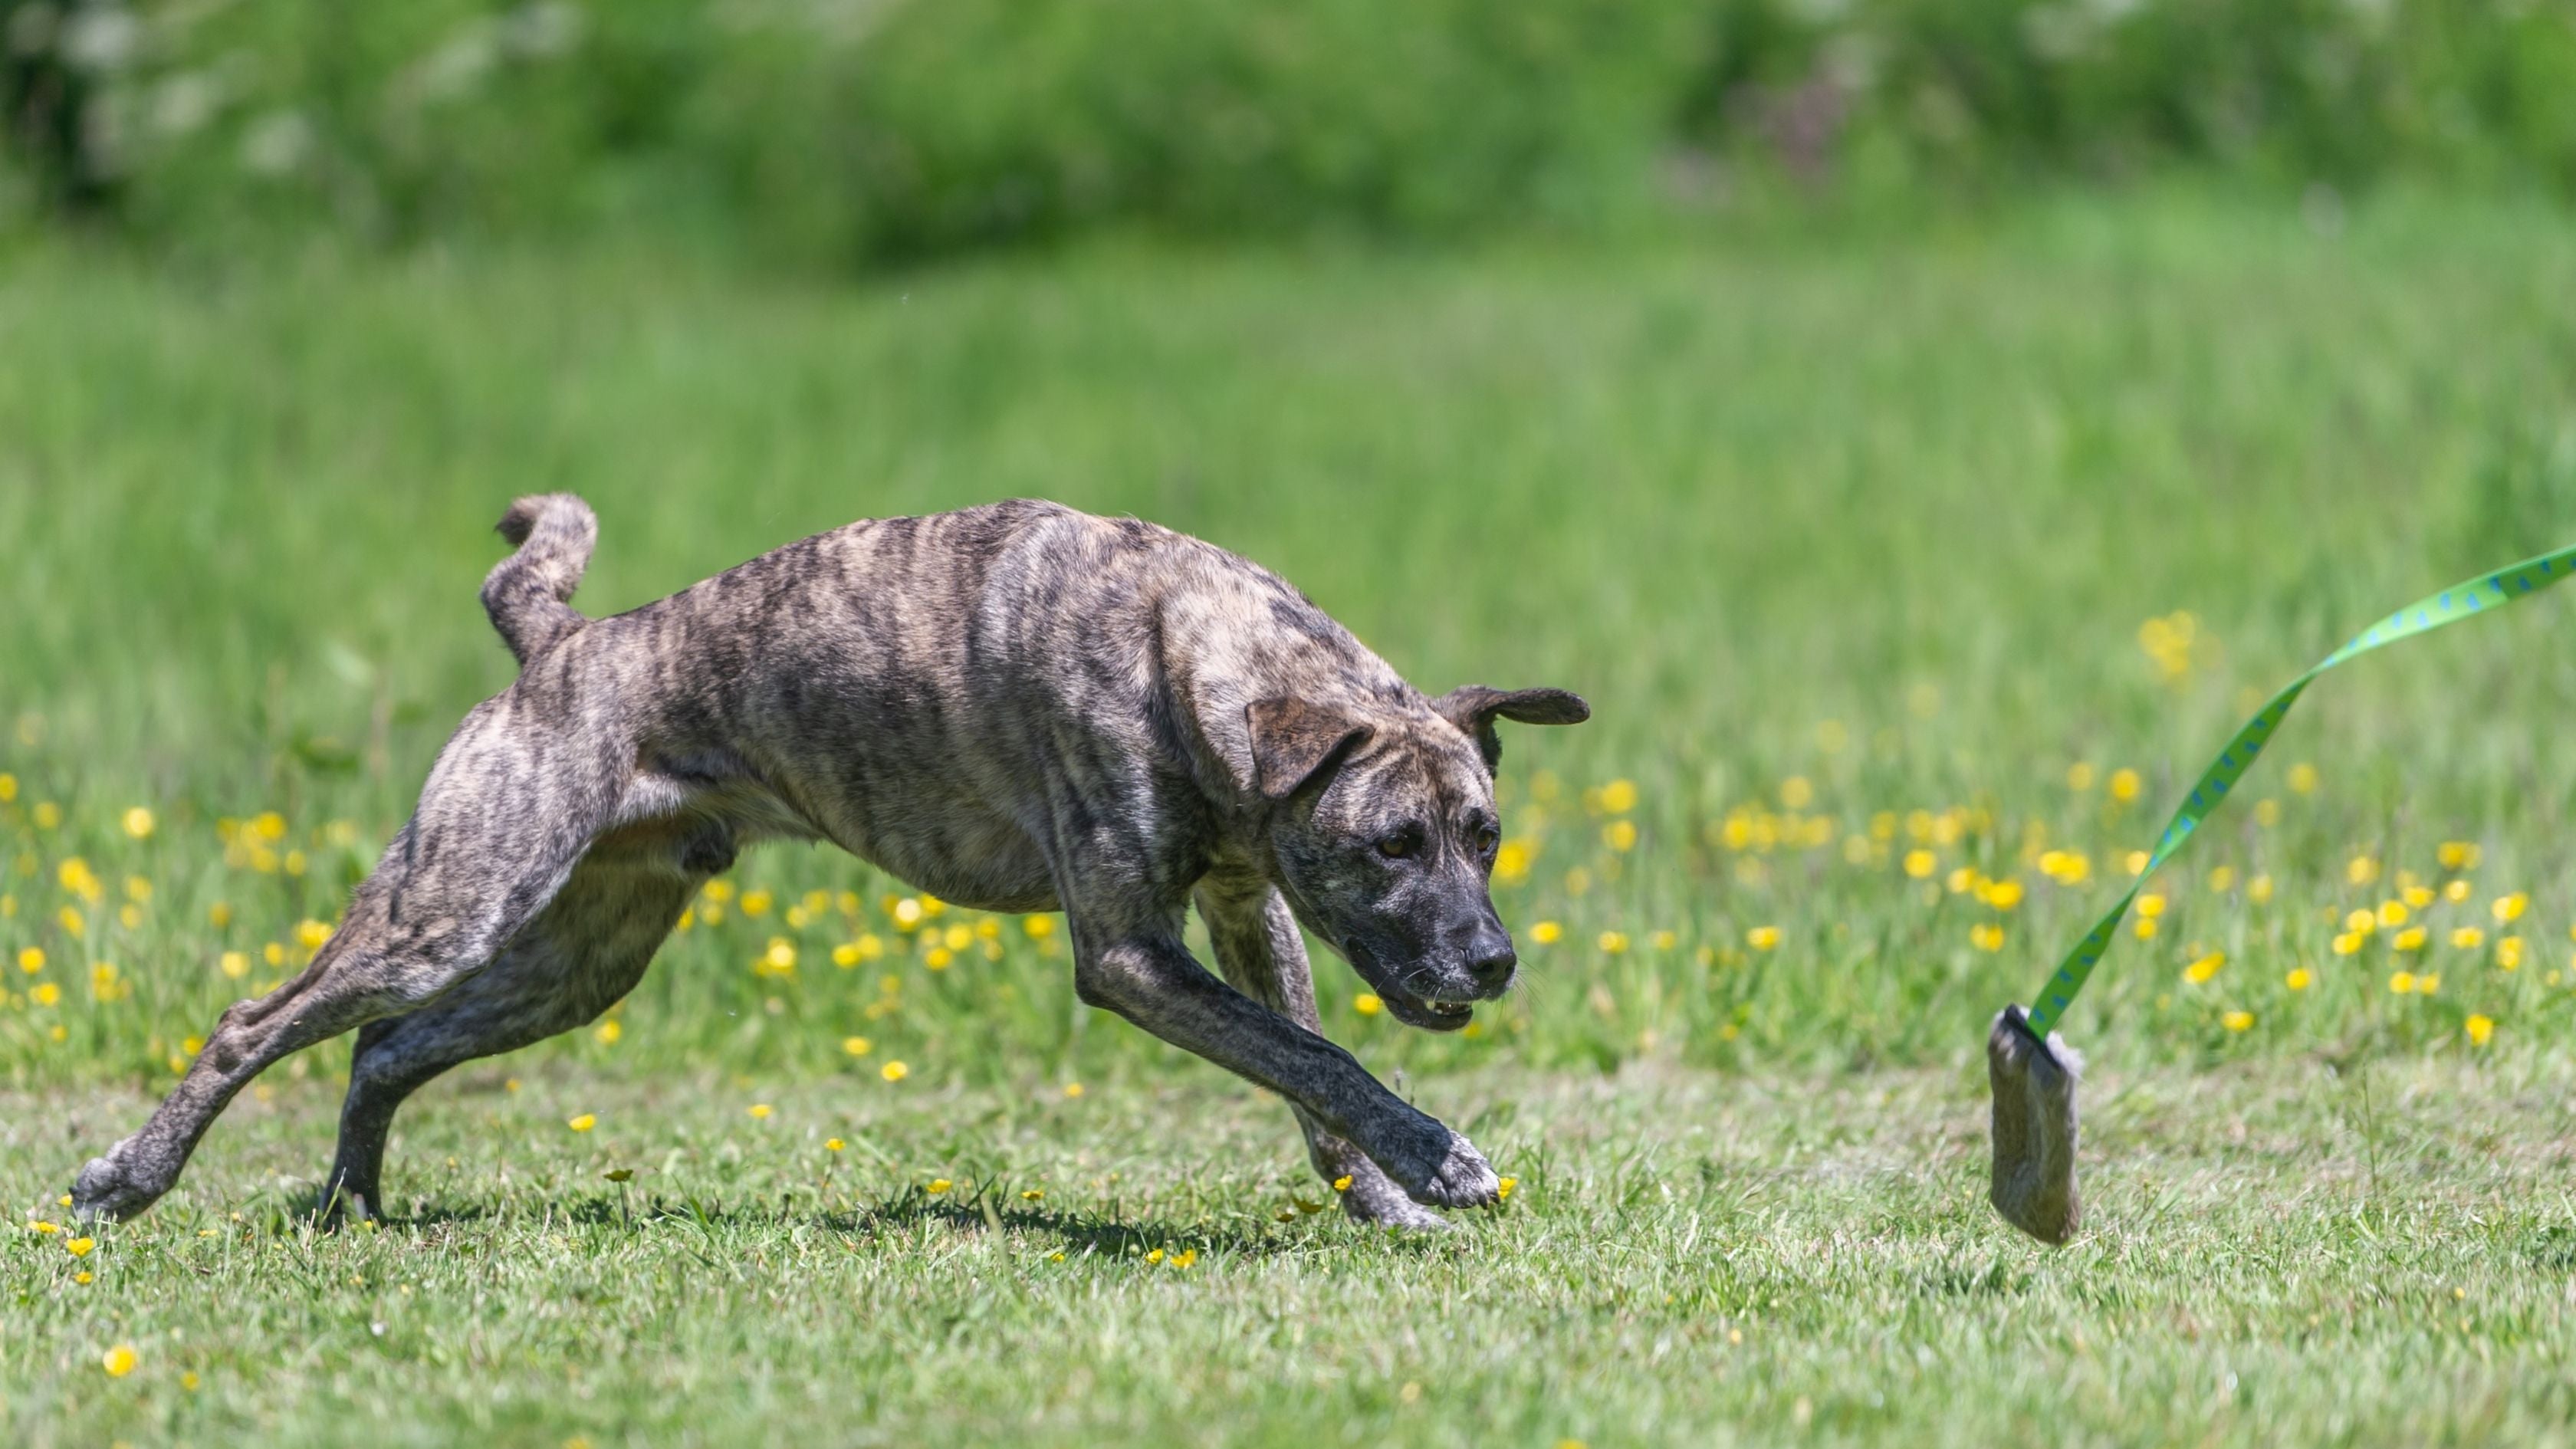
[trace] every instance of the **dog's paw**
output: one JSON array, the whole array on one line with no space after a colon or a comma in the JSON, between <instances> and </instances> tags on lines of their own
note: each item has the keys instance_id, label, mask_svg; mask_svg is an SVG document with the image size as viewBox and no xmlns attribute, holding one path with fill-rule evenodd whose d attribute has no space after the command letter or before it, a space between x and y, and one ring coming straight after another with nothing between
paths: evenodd
<instances>
[{"instance_id":1,"label":"dog's paw","mask_svg":"<svg viewBox=\"0 0 2576 1449\"><path fill-rule=\"evenodd\" d=\"M82 1221L122 1221L133 1217L150 1207L162 1193L159 1189L137 1179L124 1165L120 1153L123 1144L86 1164L77 1177L71 1194L73 1212Z\"/></svg>"},{"instance_id":2,"label":"dog's paw","mask_svg":"<svg viewBox=\"0 0 2576 1449\"><path fill-rule=\"evenodd\" d=\"M1494 1205L1500 1201L1500 1178L1479 1151L1461 1135L1443 1128L1447 1136L1446 1150L1418 1180L1397 1179L1416 1203L1440 1207L1477 1207Z\"/></svg>"},{"instance_id":3,"label":"dog's paw","mask_svg":"<svg viewBox=\"0 0 2576 1449\"><path fill-rule=\"evenodd\" d=\"M1338 1195L1344 1214L1354 1222L1386 1228L1422 1231L1449 1231L1453 1225L1445 1218L1413 1200L1374 1167L1351 1173L1350 1186Z\"/></svg>"}]
</instances>

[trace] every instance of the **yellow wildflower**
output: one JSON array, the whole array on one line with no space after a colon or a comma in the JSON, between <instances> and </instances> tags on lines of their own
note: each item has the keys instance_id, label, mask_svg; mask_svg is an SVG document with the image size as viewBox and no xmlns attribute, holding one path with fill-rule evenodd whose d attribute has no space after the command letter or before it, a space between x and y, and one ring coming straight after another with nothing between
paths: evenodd
<instances>
[{"instance_id":1,"label":"yellow wildflower","mask_svg":"<svg viewBox=\"0 0 2576 1449\"><path fill-rule=\"evenodd\" d=\"M1758 951L1769 951L1775 949L1782 941L1782 929L1775 925L1751 927L1746 934L1747 945Z\"/></svg>"},{"instance_id":2,"label":"yellow wildflower","mask_svg":"<svg viewBox=\"0 0 2576 1449\"><path fill-rule=\"evenodd\" d=\"M2306 794L2314 792L2318 787L2320 779L2317 769L2311 764L2303 762L2292 766L2287 775L2287 783L2295 793Z\"/></svg>"},{"instance_id":3,"label":"yellow wildflower","mask_svg":"<svg viewBox=\"0 0 2576 1449\"><path fill-rule=\"evenodd\" d=\"M2380 873L2380 865L2375 859L2367 855L2357 855L2347 863L2347 881L2354 886L2368 885L2376 881Z\"/></svg>"},{"instance_id":4,"label":"yellow wildflower","mask_svg":"<svg viewBox=\"0 0 2576 1449\"><path fill-rule=\"evenodd\" d=\"M67 1252L76 1259L86 1257L96 1246L94 1238L86 1236L67 1239L63 1245Z\"/></svg>"},{"instance_id":5,"label":"yellow wildflower","mask_svg":"<svg viewBox=\"0 0 2576 1449\"><path fill-rule=\"evenodd\" d=\"M591 1131L596 1125L596 1114L584 1113L567 1119L567 1125L574 1133L585 1133Z\"/></svg>"},{"instance_id":6,"label":"yellow wildflower","mask_svg":"<svg viewBox=\"0 0 2576 1449\"><path fill-rule=\"evenodd\" d=\"M2151 920L2159 918L2164 913L2167 903L2165 897L2156 893L2148 893L2138 897L2135 903L2135 909L2142 918Z\"/></svg>"},{"instance_id":7,"label":"yellow wildflower","mask_svg":"<svg viewBox=\"0 0 2576 1449\"><path fill-rule=\"evenodd\" d=\"M751 1104L747 1109L747 1113L755 1120L765 1120L773 1115L774 1109L770 1104L764 1102Z\"/></svg>"},{"instance_id":8,"label":"yellow wildflower","mask_svg":"<svg viewBox=\"0 0 2576 1449\"><path fill-rule=\"evenodd\" d=\"M23 973L33 975L43 971L47 960L46 953L40 948L33 945L20 949L17 955L17 964Z\"/></svg>"},{"instance_id":9,"label":"yellow wildflower","mask_svg":"<svg viewBox=\"0 0 2576 1449\"><path fill-rule=\"evenodd\" d=\"M2313 974L2307 967L2295 968L2286 974L2284 980L2288 989L2294 992L2307 990L2313 983Z\"/></svg>"},{"instance_id":10,"label":"yellow wildflower","mask_svg":"<svg viewBox=\"0 0 2576 1449\"><path fill-rule=\"evenodd\" d=\"M228 978L236 980L246 977L250 969L250 962L246 953L236 950L228 950L221 953L219 960L219 969Z\"/></svg>"},{"instance_id":11,"label":"yellow wildflower","mask_svg":"<svg viewBox=\"0 0 2576 1449\"><path fill-rule=\"evenodd\" d=\"M2460 872L2474 870L2480 862L2481 848L2472 842L2454 840L2441 843L2436 853L2438 863L2445 871Z\"/></svg>"},{"instance_id":12,"label":"yellow wildflower","mask_svg":"<svg viewBox=\"0 0 2576 1449\"><path fill-rule=\"evenodd\" d=\"M2412 952L2422 950L2428 940L2428 932L2426 928L2418 926L2408 928L2397 933L2392 939L2391 943L2394 949L2401 952Z\"/></svg>"},{"instance_id":13,"label":"yellow wildflower","mask_svg":"<svg viewBox=\"0 0 2576 1449\"><path fill-rule=\"evenodd\" d=\"M2240 1009L2226 1012L2221 1019L2222 1025L2231 1032L2242 1032L2248 1030L2254 1023L2254 1017L2250 1012Z\"/></svg>"},{"instance_id":14,"label":"yellow wildflower","mask_svg":"<svg viewBox=\"0 0 2576 1449\"><path fill-rule=\"evenodd\" d=\"M1633 781L1625 778L1617 778L1601 788L1598 799L1601 809L1606 813L1615 815L1627 813L1636 806L1639 791Z\"/></svg>"},{"instance_id":15,"label":"yellow wildflower","mask_svg":"<svg viewBox=\"0 0 2576 1449\"><path fill-rule=\"evenodd\" d=\"M889 1060L880 1069L880 1075L887 1083L902 1081L908 1074L908 1066L900 1060Z\"/></svg>"},{"instance_id":16,"label":"yellow wildflower","mask_svg":"<svg viewBox=\"0 0 2576 1449\"><path fill-rule=\"evenodd\" d=\"M2124 857L2124 865L2131 878L2143 875L2147 869L2151 859L2149 852L2141 850L2133 850Z\"/></svg>"},{"instance_id":17,"label":"yellow wildflower","mask_svg":"<svg viewBox=\"0 0 2576 1449\"><path fill-rule=\"evenodd\" d=\"M1930 877L1937 868L1937 858L1931 850L1918 848L1908 852L1902 862L1904 872L1911 878L1922 879Z\"/></svg>"},{"instance_id":18,"label":"yellow wildflower","mask_svg":"<svg viewBox=\"0 0 2576 1449\"><path fill-rule=\"evenodd\" d=\"M2401 898L2407 907L2414 910L2422 910L2431 906L2438 897L2438 893L2431 888L2419 885L2410 885L2401 890Z\"/></svg>"},{"instance_id":19,"label":"yellow wildflower","mask_svg":"<svg viewBox=\"0 0 2576 1449\"><path fill-rule=\"evenodd\" d=\"M1363 992L1357 995L1353 1001L1354 1010L1364 1016L1375 1016L1382 1008L1382 1000L1376 994Z\"/></svg>"},{"instance_id":20,"label":"yellow wildflower","mask_svg":"<svg viewBox=\"0 0 2576 1449\"><path fill-rule=\"evenodd\" d=\"M2455 879L2444 886L2442 893L2444 898L2454 904L2465 902L2473 892L2473 883L2465 879Z\"/></svg>"},{"instance_id":21,"label":"yellow wildflower","mask_svg":"<svg viewBox=\"0 0 2576 1449\"><path fill-rule=\"evenodd\" d=\"M2525 959L2525 944L2522 938L2515 936L2504 936L2495 943L2497 965L2506 972L2517 970Z\"/></svg>"},{"instance_id":22,"label":"yellow wildflower","mask_svg":"<svg viewBox=\"0 0 2576 1449\"><path fill-rule=\"evenodd\" d=\"M953 1185L951 1181L943 1177L933 1179L926 1184L926 1191L934 1195L947 1193Z\"/></svg>"},{"instance_id":23,"label":"yellow wildflower","mask_svg":"<svg viewBox=\"0 0 2576 1449\"><path fill-rule=\"evenodd\" d=\"M2209 870L2207 877L2208 890L2218 893L2224 893L2232 889L2235 881L2235 871L2233 867L2222 865Z\"/></svg>"},{"instance_id":24,"label":"yellow wildflower","mask_svg":"<svg viewBox=\"0 0 2576 1449\"><path fill-rule=\"evenodd\" d=\"M868 1055L872 1048L872 1041L864 1036L853 1035L845 1037L842 1041L842 1048L846 1054L856 1057Z\"/></svg>"},{"instance_id":25,"label":"yellow wildflower","mask_svg":"<svg viewBox=\"0 0 2576 1449\"><path fill-rule=\"evenodd\" d=\"M2143 916L2134 922L2133 932L2138 939L2145 940L2152 939L2158 934L2159 924L2156 918Z\"/></svg>"},{"instance_id":26,"label":"yellow wildflower","mask_svg":"<svg viewBox=\"0 0 2576 1449\"><path fill-rule=\"evenodd\" d=\"M2418 994L2430 996L2438 992L2442 978L2440 973L2423 973L2416 978L2416 990Z\"/></svg>"},{"instance_id":27,"label":"yellow wildflower","mask_svg":"<svg viewBox=\"0 0 2576 1449\"><path fill-rule=\"evenodd\" d=\"M1070 1082L1064 1085L1064 1095L1068 1098L1079 1098L1084 1095L1084 1085L1079 1082Z\"/></svg>"},{"instance_id":28,"label":"yellow wildflower","mask_svg":"<svg viewBox=\"0 0 2576 1449\"><path fill-rule=\"evenodd\" d=\"M29 997L38 1005L50 1007L60 1003L60 987L55 983L49 981L40 983L30 988Z\"/></svg>"},{"instance_id":29,"label":"yellow wildflower","mask_svg":"<svg viewBox=\"0 0 2576 1449\"><path fill-rule=\"evenodd\" d=\"M826 1140L824 1147L829 1152L838 1153L844 1150L846 1144L842 1138L832 1137Z\"/></svg>"},{"instance_id":30,"label":"yellow wildflower","mask_svg":"<svg viewBox=\"0 0 2576 1449\"><path fill-rule=\"evenodd\" d=\"M2018 880L2006 879L1992 882L1983 894L1986 904L1998 911L2012 911L2024 898L2024 888Z\"/></svg>"},{"instance_id":31,"label":"yellow wildflower","mask_svg":"<svg viewBox=\"0 0 2576 1449\"><path fill-rule=\"evenodd\" d=\"M2377 921L2382 927L2393 928L2404 925L2410 917L2409 908L2401 901L2393 900L2384 901L2379 907L2376 914Z\"/></svg>"},{"instance_id":32,"label":"yellow wildflower","mask_svg":"<svg viewBox=\"0 0 2576 1449\"><path fill-rule=\"evenodd\" d=\"M1597 946L1603 953L1614 955L1624 953L1629 947L1629 939L1625 933L1616 931L1603 931L1597 938Z\"/></svg>"},{"instance_id":33,"label":"yellow wildflower","mask_svg":"<svg viewBox=\"0 0 2576 1449\"><path fill-rule=\"evenodd\" d=\"M1534 943L1542 945L1552 944L1562 937L1562 927L1558 922L1551 920L1543 920L1532 925L1529 932L1530 938Z\"/></svg>"},{"instance_id":34,"label":"yellow wildflower","mask_svg":"<svg viewBox=\"0 0 2576 1449\"><path fill-rule=\"evenodd\" d=\"M2465 926L2456 929L2451 933L2450 942L2454 948L2462 950L2476 950L2484 944L2485 934L2481 928Z\"/></svg>"},{"instance_id":35,"label":"yellow wildflower","mask_svg":"<svg viewBox=\"0 0 2576 1449\"><path fill-rule=\"evenodd\" d=\"M2491 915L2498 924L2511 924L2523 915L2528 905L2528 896L2520 891L2495 899L2491 904Z\"/></svg>"},{"instance_id":36,"label":"yellow wildflower","mask_svg":"<svg viewBox=\"0 0 2576 1449\"><path fill-rule=\"evenodd\" d=\"M594 1034L596 1040L603 1045L614 1045L622 1038L622 1025L614 1020L602 1021L595 1029Z\"/></svg>"},{"instance_id":37,"label":"yellow wildflower","mask_svg":"<svg viewBox=\"0 0 2576 1449\"><path fill-rule=\"evenodd\" d=\"M2400 970L2391 974L2388 980L2388 989L2395 994L2409 994L2415 989L2416 979L2412 973Z\"/></svg>"},{"instance_id":38,"label":"yellow wildflower","mask_svg":"<svg viewBox=\"0 0 2576 1449\"><path fill-rule=\"evenodd\" d=\"M1333 1189L1337 1193L1346 1193L1352 1185L1353 1179L1350 1175L1343 1175L1335 1179L1331 1184Z\"/></svg>"},{"instance_id":39,"label":"yellow wildflower","mask_svg":"<svg viewBox=\"0 0 2576 1449\"><path fill-rule=\"evenodd\" d=\"M1622 818L1611 821L1602 828L1601 837L1603 844L1612 851L1622 853L1632 850L1637 841L1638 832L1633 820Z\"/></svg>"},{"instance_id":40,"label":"yellow wildflower","mask_svg":"<svg viewBox=\"0 0 2576 1449\"><path fill-rule=\"evenodd\" d=\"M2495 1024L2491 1018L2482 1014L2471 1014L2464 1024L2465 1032L2474 1045L2482 1047L2488 1044L2493 1032Z\"/></svg>"},{"instance_id":41,"label":"yellow wildflower","mask_svg":"<svg viewBox=\"0 0 2576 1449\"><path fill-rule=\"evenodd\" d=\"M1978 949L1990 952L2000 951L2005 942L2005 932L2000 924L1980 923L1972 926L1970 934L1971 944Z\"/></svg>"},{"instance_id":42,"label":"yellow wildflower","mask_svg":"<svg viewBox=\"0 0 2576 1449\"><path fill-rule=\"evenodd\" d=\"M2211 980L2226 963L2224 953L2211 953L2190 964L2184 972L2186 980L2195 985L2204 984Z\"/></svg>"},{"instance_id":43,"label":"yellow wildflower","mask_svg":"<svg viewBox=\"0 0 2576 1449\"><path fill-rule=\"evenodd\" d=\"M139 805L128 808L123 814L121 823L125 833L137 840L147 839L152 835L156 823L154 814L149 808Z\"/></svg>"},{"instance_id":44,"label":"yellow wildflower","mask_svg":"<svg viewBox=\"0 0 2576 1449\"><path fill-rule=\"evenodd\" d=\"M2125 767L2118 769L2109 777L2108 792L2114 800L2125 803L2135 800L2141 791L2142 782L2137 770Z\"/></svg>"},{"instance_id":45,"label":"yellow wildflower","mask_svg":"<svg viewBox=\"0 0 2576 1449\"><path fill-rule=\"evenodd\" d=\"M2248 882L2246 895L2249 901L2255 904L2267 904L2273 897L2275 889L2273 879L2267 874L2258 874Z\"/></svg>"},{"instance_id":46,"label":"yellow wildflower","mask_svg":"<svg viewBox=\"0 0 2576 1449\"><path fill-rule=\"evenodd\" d=\"M2354 910L2346 916L2343 923L2346 930L2354 934L2366 936L2374 932L2378 926L2378 918L2375 912L2365 908Z\"/></svg>"},{"instance_id":47,"label":"yellow wildflower","mask_svg":"<svg viewBox=\"0 0 2576 1449\"><path fill-rule=\"evenodd\" d=\"M1045 939L1054 933L1055 923L1052 917L1044 914L1029 914L1022 919L1022 927L1024 934L1031 939Z\"/></svg>"},{"instance_id":48,"label":"yellow wildflower","mask_svg":"<svg viewBox=\"0 0 2576 1449\"><path fill-rule=\"evenodd\" d=\"M137 1351L129 1345L120 1343L106 1350L102 1357L102 1368L110 1377L121 1378L133 1371L139 1361Z\"/></svg>"}]
</instances>

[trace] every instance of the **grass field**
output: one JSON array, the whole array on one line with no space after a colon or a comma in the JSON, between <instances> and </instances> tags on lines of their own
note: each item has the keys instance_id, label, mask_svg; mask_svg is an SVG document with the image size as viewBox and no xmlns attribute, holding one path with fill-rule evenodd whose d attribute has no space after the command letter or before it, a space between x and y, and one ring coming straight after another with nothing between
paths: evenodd
<instances>
[{"instance_id":1,"label":"grass field","mask_svg":"<svg viewBox=\"0 0 2576 1449\"><path fill-rule=\"evenodd\" d=\"M1376 1242L1304 1214L1286 1114L1073 1000L1058 932L944 909L835 856L778 849L748 857L602 1026L432 1086L396 1128L386 1229L314 1240L290 1216L326 1160L338 1045L292 1060L216 1131L177 1196L78 1260L33 1230L8 1246L0 1421L36 1441L330 1437L355 1412L390 1437L1043 1441L1636 1442L1792 1435L1883 1443L2569 1439L2575 1220L2565 1186L2576 876L2558 843L2576 791L2557 598L2380 654L2316 687L2240 803L2159 880L2152 937L2125 939L2068 1029L2094 1056L2091 1234L2057 1256L2012 1239L1980 1205L1981 1027L2113 898L2183 783L2258 697L2380 612L2476 570L2576 538L2576 249L2561 214L2388 198L2321 236L2293 209L2176 193L2065 202L1927 234L1452 257L1096 249L841 289L720 275L638 256L477 256L166 267L38 249L1 271L0 509L1 1186L38 1221L82 1158L135 1123L224 1003L290 973L319 941L459 713L510 673L473 597L511 493L575 488L604 520L582 608L621 609L846 518L1035 493L1195 531L1280 569L1420 683L1562 683L1592 698L1594 724L1509 738L1504 914L1522 934L1528 985L1461 1039L1409 1035L1324 969L1327 1028L1524 1181L1508 1211L1440 1244Z\"/></svg>"}]
</instances>

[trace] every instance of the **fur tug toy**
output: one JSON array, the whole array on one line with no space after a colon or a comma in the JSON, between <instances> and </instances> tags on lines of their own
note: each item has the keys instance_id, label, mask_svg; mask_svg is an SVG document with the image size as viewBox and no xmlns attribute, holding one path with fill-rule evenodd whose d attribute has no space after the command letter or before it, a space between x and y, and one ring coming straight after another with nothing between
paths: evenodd
<instances>
[{"instance_id":1,"label":"fur tug toy","mask_svg":"<svg viewBox=\"0 0 2576 1449\"><path fill-rule=\"evenodd\" d=\"M2005 1219L2046 1244L2063 1244L2080 1223L2080 1204L2073 1173L2077 1133L2075 1090L2082 1059L2053 1032L2108 948L2121 921L2146 882L2220 805L2262 752L2295 701L2318 675L2365 652L2509 604L2565 579L2576 566L2576 546L2536 557L2463 583L2410 606L2373 625L2274 695L2240 730L2202 775L2167 826L2132 887L2064 959L2027 1009L2009 1004L1993 1021L1988 1040L1993 1140L1991 1200Z\"/></svg>"}]
</instances>

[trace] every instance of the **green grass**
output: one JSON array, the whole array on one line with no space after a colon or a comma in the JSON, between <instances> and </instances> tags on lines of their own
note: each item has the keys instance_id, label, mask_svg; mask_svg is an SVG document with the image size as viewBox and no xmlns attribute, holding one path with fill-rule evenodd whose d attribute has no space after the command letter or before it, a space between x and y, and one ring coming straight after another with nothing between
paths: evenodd
<instances>
[{"instance_id":1,"label":"green grass","mask_svg":"<svg viewBox=\"0 0 2576 1449\"><path fill-rule=\"evenodd\" d=\"M1726 1423L1885 1441L2413 1440L2563 1432L2568 1289L2561 1083L2576 1009L2565 601L2552 598L2375 656L2314 688L2261 771L2164 878L2156 938L2125 938L2067 1028L2098 1060L2095 1235L2052 1258L2006 1238L1977 1202L1981 1027L2104 907L2187 778L2263 693L2392 605L2576 535L2576 250L2560 214L2389 197L2320 238L2291 209L2165 193L2058 203L1927 235L1452 257L1093 249L839 290L726 276L641 257L465 254L168 269L44 248L9 256L1 298L0 498L0 1090L0 1185L39 1214L84 1155L131 1127L223 1003L291 971L404 810L447 728L510 671L473 598L508 495L575 488L604 520L583 608L622 609L846 518L1033 493L1172 523L1277 566L1420 683L1563 683L1593 699L1594 724L1508 737L1507 823L1531 867L1497 897L1524 940L1528 986L1459 1040L1362 1015L1347 971L1321 970L1329 1030L1521 1172L1529 1197L1451 1244L1383 1244L1315 1223L1264 1227L1302 1173L1280 1112L1073 999L1058 940L952 911L963 945L897 926L894 883L819 851L755 853L613 1020L426 1092L398 1127L389 1183L408 1219L376 1235L309 1243L279 1225L325 1157L336 1044L274 1072L282 1105L226 1119L170 1209L104 1240L85 1288L54 1239L14 1243L0 1402L47 1438L325 1434L332 1405L449 1434L738 1437L1695 1440ZM991 1233L898 1198L929 1173L1048 1177L1050 1212ZM2419 952L2330 950L2344 913L2458 879ZM1083 1256L1111 1205L1138 1234L1206 1244L1183 1277ZM365 1341L348 1272L427 1300ZM2177 609L2198 620L2186 668L2168 677L2137 636ZM826 1190L809 1138L845 1122L853 1145ZM2008 912L1947 884L1962 870L2024 888ZM151 1367L112 1384L92 1366L122 1336ZM595 1169L637 1165L630 1221ZM2046 851L2084 855L2080 884L2043 874ZM841 970L832 951L872 936L885 954ZM756 973L775 935L797 964Z\"/></svg>"},{"instance_id":2,"label":"green grass","mask_svg":"<svg viewBox=\"0 0 2576 1449\"><path fill-rule=\"evenodd\" d=\"M504 1090L499 1068L474 1068L415 1108L398 1147L396 1219L378 1231L313 1235L291 1190L327 1149L337 1101L317 1080L238 1106L179 1195L78 1262L40 1235L0 1250L0 1290L12 1302L0 1375L15 1442L480 1443L1224 1444L1887 1443L2568 1443L2572 1433L2570 1075L2406 1061L2349 1081L2294 1063L2099 1081L2090 1168L2103 1226L2056 1254L2016 1238L1982 1209L1983 1133L1966 1084L1946 1072L1757 1079L1652 1067L1610 1078L1483 1071L1444 1080L1439 1096L1521 1182L1505 1210L1443 1240L1387 1239L1296 1208L1329 1195L1301 1176L1284 1111L1204 1078L1150 1092L947 1091L895 1103L812 1081L603 1080L567 1066ZM116 1130L145 1103L121 1093L0 1097L0 1148L19 1160ZM122 1344L140 1365L118 1380L100 1366ZM600 1119L587 1137L562 1126L576 1110Z\"/></svg>"}]
</instances>

